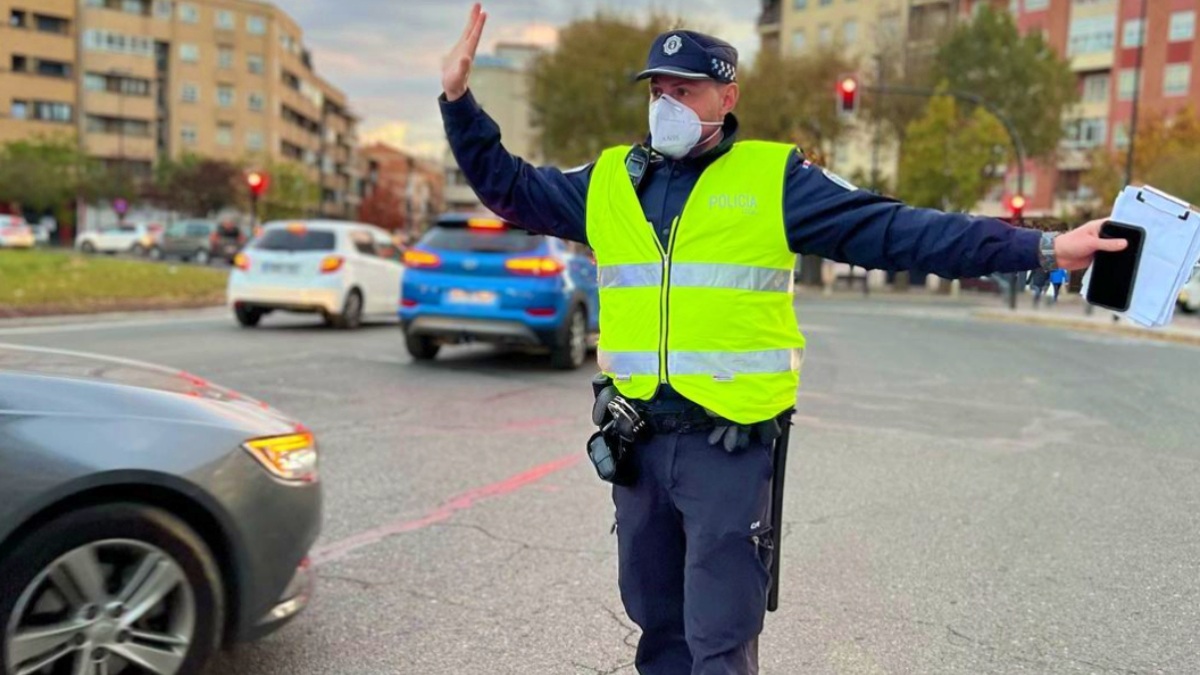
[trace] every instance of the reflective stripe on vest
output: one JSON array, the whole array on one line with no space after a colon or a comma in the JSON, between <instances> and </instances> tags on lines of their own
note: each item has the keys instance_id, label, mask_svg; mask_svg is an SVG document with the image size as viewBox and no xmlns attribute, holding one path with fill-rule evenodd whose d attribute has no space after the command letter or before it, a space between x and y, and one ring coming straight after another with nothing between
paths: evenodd
<instances>
[{"instance_id":1,"label":"reflective stripe on vest","mask_svg":"<svg viewBox=\"0 0 1200 675\"><path fill-rule=\"evenodd\" d=\"M792 273L788 270L738 265L695 263L680 263L673 266L671 272L671 282L672 286L772 292L788 292L792 290ZM637 263L607 266L599 270L599 284L602 289L657 287L662 284L662 265L658 263Z\"/></svg>"},{"instance_id":2,"label":"reflective stripe on vest","mask_svg":"<svg viewBox=\"0 0 1200 675\"><path fill-rule=\"evenodd\" d=\"M671 351L668 355L668 370L675 375L705 375L721 381L731 380L740 375L774 373L799 372L803 359L804 349L785 349L748 352L705 352ZM598 363L602 371L614 374L617 379L628 379L635 376L657 376L659 371L659 356L657 352L613 352L598 350L597 355Z\"/></svg>"}]
</instances>

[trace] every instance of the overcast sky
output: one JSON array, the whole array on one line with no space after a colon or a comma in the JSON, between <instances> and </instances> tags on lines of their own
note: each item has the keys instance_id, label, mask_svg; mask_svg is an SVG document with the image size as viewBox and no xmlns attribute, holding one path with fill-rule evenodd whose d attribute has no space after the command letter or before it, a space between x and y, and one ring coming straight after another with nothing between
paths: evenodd
<instances>
[{"instance_id":1,"label":"overcast sky","mask_svg":"<svg viewBox=\"0 0 1200 675\"><path fill-rule=\"evenodd\" d=\"M366 139L381 139L424 154L440 156L444 137L435 98L441 93L440 78L441 59L461 33L471 5L468 0L274 0L302 26L307 46L312 49L318 73L346 92L356 113L361 114L360 136ZM480 49L488 54L497 41L529 41L546 44L554 41L555 28L601 8L641 16L653 9L669 12L713 31L739 48L743 59L752 57L758 43L754 26L762 0L487 0L482 4L490 16Z\"/></svg>"}]
</instances>

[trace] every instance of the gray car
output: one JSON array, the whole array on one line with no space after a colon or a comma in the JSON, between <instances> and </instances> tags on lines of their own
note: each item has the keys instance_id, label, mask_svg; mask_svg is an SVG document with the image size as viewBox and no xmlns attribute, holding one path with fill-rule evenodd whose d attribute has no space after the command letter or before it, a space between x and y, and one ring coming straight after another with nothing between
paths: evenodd
<instances>
[{"instance_id":1,"label":"gray car","mask_svg":"<svg viewBox=\"0 0 1200 675\"><path fill-rule=\"evenodd\" d=\"M175 258L187 261L192 261L206 266L214 257L220 257L214 249L217 238L218 222L209 220L181 220L169 224L149 251L149 256L154 260Z\"/></svg>"},{"instance_id":2,"label":"gray car","mask_svg":"<svg viewBox=\"0 0 1200 675\"><path fill-rule=\"evenodd\" d=\"M123 675L198 673L221 643L258 637L287 621L307 604L313 583L307 555L320 530L321 503L316 444L311 431L268 406L180 371L129 361L55 350L0 345L0 671L8 675L108 674Z\"/></svg>"}]
</instances>

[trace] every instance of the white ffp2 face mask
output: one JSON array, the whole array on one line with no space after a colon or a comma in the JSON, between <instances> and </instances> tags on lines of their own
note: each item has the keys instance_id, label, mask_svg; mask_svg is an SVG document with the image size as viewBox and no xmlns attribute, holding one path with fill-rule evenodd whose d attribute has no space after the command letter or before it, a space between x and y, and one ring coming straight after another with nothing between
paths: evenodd
<instances>
[{"instance_id":1,"label":"white ffp2 face mask","mask_svg":"<svg viewBox=\"0 0 1200 675\"><path fill-rule=\"evenodd\" d=\"M662 95L650 105L649 118L652 146L655 150L672 159L680 159L688 155L701 141L703 126L714 126L718 127L706 140L711 139L724 124L720 122L702 122L697 114L689 107L667 95Z\"/></svg>"}]
</instances>

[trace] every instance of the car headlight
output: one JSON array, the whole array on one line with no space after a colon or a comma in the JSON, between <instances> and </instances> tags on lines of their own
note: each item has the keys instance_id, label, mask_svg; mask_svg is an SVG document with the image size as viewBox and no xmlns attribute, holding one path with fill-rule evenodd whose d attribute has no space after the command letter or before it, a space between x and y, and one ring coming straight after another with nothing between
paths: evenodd
<instances>
[{"instance_id":1,"label":"car headlight","mask_svg":"<svg viewBox=\"0 0 1200 675\"><path fill-rule=\"evenodd\" d=\"M285 481L300 483L312 483L317 481L317 468L318 462L315 438L312 432L307 431L298 433L254 439L244 443L242 447L254 457L268 472Z\"/></svg>"}]
</instances>

